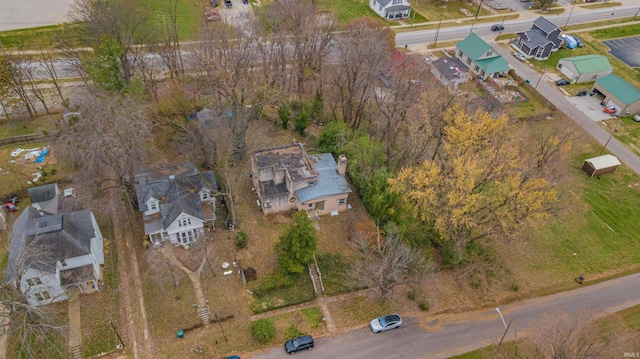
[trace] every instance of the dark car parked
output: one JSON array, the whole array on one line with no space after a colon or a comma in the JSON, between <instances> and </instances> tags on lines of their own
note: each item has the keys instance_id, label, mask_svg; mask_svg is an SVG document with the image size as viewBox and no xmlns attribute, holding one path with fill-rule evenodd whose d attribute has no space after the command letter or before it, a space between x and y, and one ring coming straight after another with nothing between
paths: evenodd
<instances>
[{"instance_id":1,"label":"dark car parked","mask_svg":"<svg viewBox=\"0 0 640 359\"><path fill-rule=\"evenodd\" d=\"M575 36L572 36L576 42L576 46L581 48L581 47L585 46L584 45L583 41L579 38Z\"/></svg>"},{"instance_id":2,"label":"dark car parked","mask_svg":"<svg viewBox=\"0 0 640 359\"><path fill-rule=\"evenodd\" d=\"M308 335L304 335L306 336L301 336L297 338L292 339L285 342L284 347L287 353L290 354L303 350L311 350L314 346L314 342L312 337Z\"/></svg>"},{"instance_id":3,"label":"dark car parked","mask_svg":"<svg viewBox=\"0 0 640 359\"><path fill-rule=\"evenodd\" d=\"M505 29L503 25L497 24L491 26L491 31L501 31Z\"/></svg>"},{"instance_id":4,"label":"dark car parked","mask_svg":"<svg viewBox=\"0 0 640 359\"><path fill-rule=\"evenodd\" d=\"M570 83L570 82L564 79L560 79L555 82L555 84L558 86L562 86L569 85Z\"/></svg>"}]
</instances>

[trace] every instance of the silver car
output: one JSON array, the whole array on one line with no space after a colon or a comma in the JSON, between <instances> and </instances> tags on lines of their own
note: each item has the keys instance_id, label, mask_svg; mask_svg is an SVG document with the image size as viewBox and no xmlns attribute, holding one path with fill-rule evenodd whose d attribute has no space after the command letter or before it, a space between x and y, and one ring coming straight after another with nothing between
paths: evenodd
<instances>
[{"instance_id":1,"label":"silver car","mask_svg":"<svg viewBox=\"0 0 640 359\"><path fill-rule=\"evenodd\" d=\"M377 318L371 321L369 325L370 328L373 333L377 333L397 328L402 325L402 320L400 316L396 314L392 314Z\"/></svg>"}]
</instances>

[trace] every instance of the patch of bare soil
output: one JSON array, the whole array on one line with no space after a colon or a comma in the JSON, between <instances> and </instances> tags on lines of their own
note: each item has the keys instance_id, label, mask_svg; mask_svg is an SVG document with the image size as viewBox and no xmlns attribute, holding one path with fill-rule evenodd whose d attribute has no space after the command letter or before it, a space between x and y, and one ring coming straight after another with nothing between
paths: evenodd
<instances>
[{"instance_id":1,"label":"patch of bare soil","mask_svg":"<svg viewBox=\"0 0 640 359\"><path fill-rule=\"evenodd\" d=\"M197 271L200 266L205 255L204 248L206 246L205 241L198 241L191 243L187 246L183 246L175 245L171 246L171 249L178 260L188 269L193 272Z\"/></svg>"}]
</instances>

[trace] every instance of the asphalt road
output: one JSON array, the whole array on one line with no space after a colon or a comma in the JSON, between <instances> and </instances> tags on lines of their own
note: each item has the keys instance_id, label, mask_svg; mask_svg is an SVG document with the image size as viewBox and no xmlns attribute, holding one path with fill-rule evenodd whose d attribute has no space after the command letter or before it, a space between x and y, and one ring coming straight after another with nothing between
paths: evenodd
<instances>
[{"instance_id":1,"label":"asphalt road","mask_svg":"<svg viewBox=\"0 0 640 359\"><path fill-rule=\"evenodd\" d=\"M519 76L526 79L530 79L532 84L537 83L536 90L541 94L552 104L559 110L563 112L587 132L603 146L606 144L606 150L614 154L622 162L635 172L640 174L640 158L631 151L604 129L583 113L565 97L563 93L553 84L543 80L538 82L541 76L536 70L527 63L518 61L508 50L495 43L491 45L498 53L506 59Z\"/></svg>"},{"instance_id":2,"label":"asphalt road","mask_svg":"<svg viewBox=\"0 0 640 359\"><path fill-rule=\"evenodd\" d=\"M446 358L498 343L506 328L494 307L487 310L450 316L435 316L430 323L422 324L433 329L425 330L420 327L416 318L405 318L402 328L374 335L367 327L331 337L315 338L315 348L311 351L294 354L296 359L312 358L317 359L350 359L405 358L409 359L428 358ZM506 323L512 322L505 340L512 340L516 332L518 338L524 337L531 326L545 314L552 314L563 310L574 313L588 310L603 314L616 312L640 304L640 273L548 296L511 304L500 307ZM281 346L270 351L252 356L253 359L272 359L289 357ZM626 352L635 352L635 348L620 348L620 358Z\"/></svg>"},{"instance_id":3,"label":"asphalt road","mask_svg":"<svg viewBox=\"0 0 640 359\"><path fill-rule=\"evenodd\" d=\"M638 5L632 6L625 6L615 9L614 15L611 14L613 10L609 8L585 10L584 9L576 10L569 14L547 15L545 17L552 22L561 28L567 23L567 18L569 24L598 21L617 18L628 17L633 17L640 9ZM465 38L473 30L477 35L486 39L496 36L496 33L491 31L490 28L493 23L480 23L475 25L468 25L456 27L442 27L439 32L438 37L438 42L457 40ZM403 47L401 46L424 43L433 43L435 39L436 29L432 30L423 30L399 33L396 36L396 46ZM531 28L533 18L510 20L504 22L505 32L513 33L527 30ZM496 20L497 23L501 22Z\"/></svg>"}]
</instances>

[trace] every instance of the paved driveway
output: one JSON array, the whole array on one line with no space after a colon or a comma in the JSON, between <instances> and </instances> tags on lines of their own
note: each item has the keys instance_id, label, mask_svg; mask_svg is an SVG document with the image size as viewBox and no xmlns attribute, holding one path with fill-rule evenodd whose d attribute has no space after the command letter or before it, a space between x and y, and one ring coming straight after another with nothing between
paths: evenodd
<instances>
[{"instance_id":1,"label":"paved driveway","mask_svg":"<svg viewBox=\"0 0 640 359\"><path fill-rule=\"evenodd\" d=\"M602 106L600 104L600 98L593 96L585 96L581 97L575 96L566 96L567 101L574 105L579 110L593 121L600 121L612 118L610 114L605 113Z\"/></svg>"},{"instance_id":2,"label":"paved driveway","mask_svg":"<svg viewBox=\"0 0 640 359\"><path fill-rule=\"evenodd\" d=\"M75 0L0 0L0 31L35 27L58 24L67 21L67 14Z\"/></svg>"}]
</instances>

